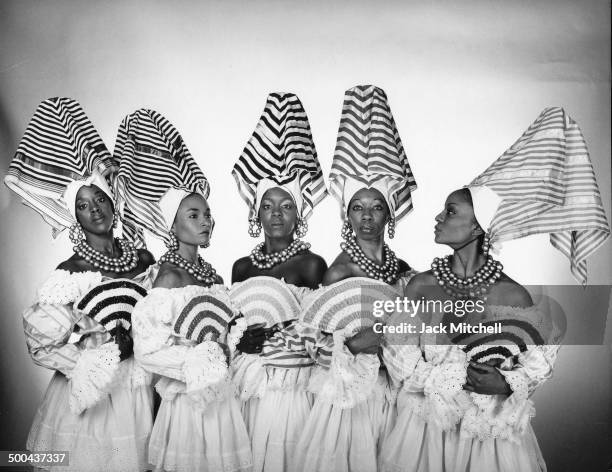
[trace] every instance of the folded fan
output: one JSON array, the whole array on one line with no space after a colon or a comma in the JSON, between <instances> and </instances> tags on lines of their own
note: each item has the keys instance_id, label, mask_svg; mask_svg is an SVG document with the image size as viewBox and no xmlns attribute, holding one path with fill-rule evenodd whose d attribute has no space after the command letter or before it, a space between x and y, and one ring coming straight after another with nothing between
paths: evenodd
<instances>
[{"instance_id":1,"label":"folded fan","mask_svg":"<svg viewBox=\"0 0 612 472\"><path fill-rule=\"evenodd\" d=\"M147 291L140 285L128 279L114 279L101 283L92 289L78 300L76 304L77 308L82 311L105 327L107 331L112 332L120 325L128 331L131 329L131 314L133 309L137 302L147 294Z\"/></svg>"},{"instance_id":2,"label":"folded fan","mask_svg":"<svg viewBox=\"0 0 612 472\"><path fill-rule=\"evenodd\" d=\"M362 328L373 326L377 322L384 322L389 314L383 312L380 317L374 315L374 301L383 304L388 301L395 302L399 294L393 287L383 282L368 278L359 277L346 279L333 284L320 291L315 293L306 301L301 320L305 324L329 333L342 329L354 334Z\"/></svg>"},{"instance_id":3,"label":"folded fan","mask_svg":"<svg viewBox=\"0 0 612 472\"><path fill-rule=\"evenodd\" d=\"M231 307L230 301L228 296L220 293L199 295L191 299L181 311L174 324L174 333L179 336L200 343L207 341L217 341L223 332L227 331L229 323L236 314Z\"/></svg>"},{"instance_id":4,"label":"folded fan","mask_svg":"<svg viewBox=\"0 0 612 472\"><path fill-rule=\"evenodd\" d=\"M235 284L230 290L230 297L232 301L240 310L249 325L265 323L265 327L271 327L277 324L296 319L298 318L301 310L298 300L284 282L275 278L266 276L260 276L251 278L243 282Z\"/></svg>"}]
</instances>

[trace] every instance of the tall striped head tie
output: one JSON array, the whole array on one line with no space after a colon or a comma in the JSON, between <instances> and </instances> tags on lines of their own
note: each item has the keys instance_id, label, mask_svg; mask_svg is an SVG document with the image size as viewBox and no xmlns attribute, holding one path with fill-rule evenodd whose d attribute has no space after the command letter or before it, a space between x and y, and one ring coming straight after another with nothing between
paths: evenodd
<instances>
[{"instance_id":1,"label":"tall striped head tie","mask_svg":"<svg viewBox=\"0 0 612 472\"><path fill-rule=\"evenodd\" d=\"M488 230L492 244L540 233L549 233L551 244L569 258L571 272L580 283L587 284L587 268L586 259L606 241L610 232L597 183L584 138L577 124L562 108L552 107L545 109L519 139L490 166L470 184L472 196L477 195L474 204L475 208L481 204L478 200L482 200L474 190L485 186L489 190L482 195L494 192L499 200L496 210L484 221L478 220L483 229Z\"/></svg>"},{"instance_id":2,"label":"tall striped head tie","mask_svg":"<svg viewBox=\"0 0 612 472\"><path fill-rule=\"evenodd\" d=\"M65 228L74 223L74 219L63 201L62 196L66 188L71 182L84 179L96 171L107 175L114 165L112 157L100 136L78 102L70 98L57 97L44 100L37 107L23 135L4 181L6 185L23 199L23 203L38 212L52 228L52 233L54 237Z\"/></svg>"},{"instance_id":3,"label":"tall striped head tie","mask_svg":"<svg viewBox=\"0 0 612 472\"><path fill-rule=\"evenodd\" d=\"M240 194L249 207L249 220L256 218L258 211L257 205L258 187L261 183L269 188L276 185L288 191L294 199L300 216L305 219L309 217L316 205L326 196L327 192L306 113L299 99L295 94L274 92L268 95L266 105L254 132L232 170Z\"/></svg>"},{"instance_id":4,"label":"tall striped head tie","mask_svg":"<svg viewBox=\"0 0 612 472\"><path fill-rule=\"evenodd\" d=\"M156 111L142 108L125 117L119 127L114 153L114 157L120 165L116 182L116 192L124 220L124 234L139 247L144 247L144 229L164 241L168 241L168 229L159 206L159 201L170 188L179 188L208 197L210 190L208 181L190 153L178 131L166 118Z\"/></svg>"},{"instance_id":5,"label":"tall striped head tie","mask_svg":"<svg viewBox=\"0 0 612 472\"><path fill-rule=\"evenodd\" d=\"M345 94L337 139L329 180L330 193L338 199L343 210L343 219L346 214L346 208L353 194L361 188L378 188L386 199L392 214L397 222L413 209L411 194L417 186L406 156L385 92L380 88L373 85L360 85L347 90Z\"/></svg>"}]
</instances>

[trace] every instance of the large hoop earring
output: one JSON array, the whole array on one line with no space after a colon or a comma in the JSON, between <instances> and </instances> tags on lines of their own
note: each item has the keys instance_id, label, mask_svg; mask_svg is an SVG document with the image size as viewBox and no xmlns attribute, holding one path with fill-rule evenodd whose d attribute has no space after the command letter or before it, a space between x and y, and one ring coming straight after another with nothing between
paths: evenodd
<instances>
[{"instance_id":1,"label":"large hoop earring","mask_svg":"<svg viewBox=\"0 0 612 472\"><path fill-rule=\"evenodd\" d=\"M258 238L260 236L262 228L261 222L259 218L260 217L254 217L256 218L249 219L249 227L248 232L250 236L254 238Z\"/></svg>"},{"instance_id":2,"label":"large hoop earring","mask_svg":"<svg viewBox=\"0 0 612 472\"><path fill-rule=\"evenodd\" d=\"M391 217L389 220L388 225L388 229L387 227L389 239L393 239L395 235L395 229L396 221L394 217Z\"/></svg>"},{"instance_id":3,"label":"large hoop earring","mask_svg":"<svg viewBox=\"0 0 612 472\"><path fill-rule=\"evenodd\" d=\"M177 251L179 247L179 243L175 233L171 230L168 234L168 240L164 242L169 251Z\"/></svg>"},{"instance_id":4,"label":"large hoop earring","mask_svg":"<svg viewBox=\"0 0 612 472\"><path fill-rule=\"evenodd\" d=\"M348 219L345 219L341 231L341 237L344 239L348 241L351 237L353 233L353 230Z\"/></svg>"},{"instance_id":5,"label":"large hoop earring","mask_svg":"<svg viewBox=\"0 0 612 472\"><path fill-rule=\"evenodd\" d=\"M490 248L490 236L488 233L484 233L482 247L483 254L486 256L488 256Z\"/></svg>"},{"instance_id":6,"label":"large hoop earring","mask_svg":"<svg viewBox=\"0 0 612 472\"><path fill-rule=\"evenodd\" d=\"M84 230L78 222L71 225L69 229L69 239L73 244L78 245L87 238L85 238Z\"/></svg>"},{"instance_id":7,"label":"large hoop earring","mask_svg":"<svg viewBox=\"0 0 612 472\"><path fill-rule=\"evenodd\" d=\"M300 238L304 237L307 233L308 229L308 225L306 219L301 217L297 219L297 224L295 232L297 237Z\"/></svg>"}]
</instances>

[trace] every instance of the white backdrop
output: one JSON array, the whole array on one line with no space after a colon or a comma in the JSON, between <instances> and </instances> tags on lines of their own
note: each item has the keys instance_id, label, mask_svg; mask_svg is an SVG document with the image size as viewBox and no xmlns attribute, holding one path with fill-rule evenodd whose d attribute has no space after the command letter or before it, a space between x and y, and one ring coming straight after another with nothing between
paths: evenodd
<instances>
[{"instance_id":1,"label":"white backdrop","mask_svg":"<svg viewBox=\"0 0 612 472\"><path fill-rule=\"evenodd\" d=\"M469 182L516 140L545 106L562 106L578 122L588 143L608 217L610 213L610 7L608 1L479 2L272 1L249 2L65 1L5 1L0 4L0 141L3 176L32 112L42 99L55 95L77 98L111 150L118 125L124 116L140 107L155 108L175 124L212 185L210 204L217 224L211 247L202 253L229 282L232 261L248 253L255 243L247 234L247 209L238 194L230 171L255 126L271 90L295 92L305 106L325 176L329 172L345 89L358 84L376 84L385 90L419 188L413 194L415 210L399 224L392 248L419 271L427 268L433 257L448 251L433 242L433 221L449 192ZM16 196L3 187L0 192L2 282L0 364L6 373L1 414L16 424L14 439L0 446L17 448L24 438L50 373L32 365L25 350L19 315L49 272L72 252L66 234L52 243L49 229L34 212L18 204ZM592 465L583 449L604 444L609 416L609 348L570 348L561 353L555 379L536 396L551 399L538 405L536 428L549 464ZM506 243L500 257L509 275L522 283L573 283L568 261L550 246L546 235ZM306 239L330 263L339 251L340 208L330 196L315 210ZM589 262L589 283L612 284L612 261L609 241ZM591 385L589 407L567 416L569 397L584 403L582 386ZM557 447L559 439L577 444L562 451Z\"/></svg>"}]
</instances>

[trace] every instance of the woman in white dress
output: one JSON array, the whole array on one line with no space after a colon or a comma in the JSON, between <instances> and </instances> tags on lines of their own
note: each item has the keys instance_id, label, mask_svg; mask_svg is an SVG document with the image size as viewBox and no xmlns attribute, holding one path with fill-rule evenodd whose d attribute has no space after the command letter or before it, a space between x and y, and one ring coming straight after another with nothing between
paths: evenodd
<instances>
[{"instance_id":1,"label":"woman in white dress","mask_svg":"<svg viewBox=\"0 0 612 472\"><path fill-rule=\"evenodd\" d=\"M383 240L386 226L390 237L394 236L396 223L412 209L411 194L416 186L383 90L373 86L357 86L346 92L336 149L330 177L330 191L340 201L344 218L342 251L324 275L323 286L332 285L343 280L357 277L375 279L401 289L414 273L407 263L397 257ZM344 329L330 333L301 322L297 328L308 351L319 365L312 377L309 388L317 398L296 450L296 461L307 471L376 471L378 450L395 421L395 392L378 357L381 338L371 329L364 329L352 337ZM325 294L328 288L324 287L308 296L309 302Z\"/></svg>"},{"instance_id":2,"label":"woman in white dress","mask_svg":"<svg viewBox=\"0 0 612 472\"><path fill-rule=\"evenodd\" d=\"M113 229L117 220L113 203L113 195L106 180L98 170L108 173L112 168L111 157L91 124L77 103L67 97L45 100L36 111L6 178L7 185L18 193L57 230L69 226L75 254L60 264L38 291L36 303L24 312L24 328L29 352L36 364L52 370L54 374L33 422L26 446L32 452L68 451L67 465L35 464L46 470L88 471L143 471L147 469L147 447L152 424L152 389L150 376L134 363L130 331L130 312L137 299L141 298L151 286L154 271L148 269L155 261L146 249L136 249L131 242L113 237Z\"/></svg>"},{"instance_id":3,"label":"woman in white dress","mask_svg":"<svg viewBox=\"0 0 612 472\"><path fill-rule=\"evenodd\" d=\"M435 241L452 247L453 255L434 260L431 270L414 276L404 294L413 300L451 302L455 310L421 313L422 319L432 324L439 322L448 327L461 322L471 325L501 326L496 333L421 334L420 346L396 341L386 345L383 354L392 377L402 384L398 399L398 422L385 442L381 455L382 470L386 472L440 471L475 472L546 471L546 466L530 424L535 408L529 397L539 385L551 377L560 339L558 330L551 319L535 307L527 290L503 273L501 264L488 255L489 247L502 241L536 233L551 232L551 242L570 258L574 275L583 283L586 279L586 256L597 248L610 234L585 143L577 126L559 107L545 110L520 139L469 186L451 193L445 203L444 209L436 218ZM472 309L457 311L468 301L472 301ZM560 189L565 198L557 200Z\"/></svg>"},{"instance_id":4,"label":"woman in white dress","mask_svg":"<svg viewBox=\"0 0 612 472\"><path fill-rule=\"evenodd\" d=\"M121 123L115 155L119 163L118 184L120 200L133 228L142 228L165 240L168 250L160 259L158 274L148 295L137 304L133 313L134 351L137 360L145 370L160 376L155 386L161 397L161 403L154 424L149 445L149 461L156 471L250 471L252 466L250 444L229 371L229 362L244 326L242 322L234 320L238 313L232 306L220 275L198 254L199 247L208 247L214 224L208 203L209 185L175 128L162 116L153 110L141 109L129 116Z\"/></svg>"},{"instance_id":5,"label":"woman in white dress","mask_svg":"<svg viewBox=\"0 0 612 472\"><path fill-rule=\"evenodd\" d=\"M251 307L281 305L282 295L273 291L277 285L270 282L269 277L281 280L293 294L297 303L292 313L282 313L274 325L265 327L255 324L247 330L238 347L241 353L233 362L234 378L240 393L243 413L252 443L254 471L278 472L301 471L301 464L294 462L294 450L312 406L313 398L307 387L314 362L305 350L293 326L299 314L299 304L304 294L320 285L327 266L323 258L310 250L310 244L301 240L307 229L306 221L315 206L327 194L305 111L297 96L290 93L271 93L256 129L232 171L241 195L249 207L251 226L249 232L255 238L263 232L265 241L257 245L250 255L234 261L232 275L232 291L234 301L247 300Z\"/></svg>"}]
</instances>

